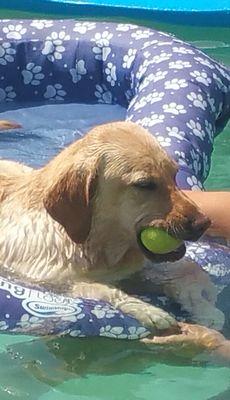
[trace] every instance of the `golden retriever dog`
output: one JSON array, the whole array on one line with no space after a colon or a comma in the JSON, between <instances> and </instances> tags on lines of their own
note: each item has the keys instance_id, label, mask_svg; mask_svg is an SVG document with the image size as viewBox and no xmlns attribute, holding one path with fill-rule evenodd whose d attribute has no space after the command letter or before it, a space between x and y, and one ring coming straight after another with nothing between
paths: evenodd
<instances>
[{"instance_id":1,"label":"golden retriever dog","mask_svg":"<svg viewBox=\"0 0 230 400\"><path fill-rule=\"evenodd\" d=\"M143 268L148 259L151 263L154 279L160 281L166 294L180 301L183 307L197 316L199 307L204 309L213 320L218 312L215 307L215 290L206 274L198 267L192 265L181 268L177 262L175 268L169 263L161 269L159 262L176 262L186 253L184 244L172 252L164 255L154 254L146 250L140 242L140 233L143 228L150 226L161 227L182 240L197 240L210 225L210 221L175 185L177 166L166 154L153 137L143 128L131 122L115 122L95 127L83 138L75 142L60 153L43 168L35 170L10 161L0 160L0 263L3 267L1 273L9 273L25 281L44 285L55 291L65 291L70 295L107 300L115 307L135 317L154 334L166 331L177 332L180 326L173 317L166 312L137 298L130 296L115 286L117 282ZM203 299L202 291L206 291L207 296Z\"/></svg>"}]
</instances>

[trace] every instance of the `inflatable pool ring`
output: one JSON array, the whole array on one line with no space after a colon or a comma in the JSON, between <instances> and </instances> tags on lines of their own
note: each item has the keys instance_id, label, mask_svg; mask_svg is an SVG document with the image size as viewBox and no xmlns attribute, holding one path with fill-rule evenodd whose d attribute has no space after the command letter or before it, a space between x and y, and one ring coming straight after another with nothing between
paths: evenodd
<instances>
[{"instance_id":1,"label":"inflatable pool ring","mask_svg":"<svg viewBox=\"0 0 230 400\"><path fill-rule=\"evenodd\" d=\"M224 127L230 116L230 71L194 47L168 34L142 27L126 24L119 24L65 20L52 21L48 20L1 20L0 25L1 38L0 47L0 102L7 102L8 106L28 101L69 102L119 104L127 109L126 119L137 123L148 129L158 140L165 149L179 164L177 183L180 188L193 189L201 189L209 171L214 138ZM148 333L138 322L114 309L108 304L87 299L69 299L16 285L2 278L1 288L0 329L5 331L41 333L68 333L77 336L98 335L127 338L139 337ZM186 256L196 260L213 278L215 282L225 287L230 281L229 264L230 253L228 248L207 243L189 245ZM51 306L43 297L51 296ZM55 309L56 297L61 301ZM69 305L64 307L65 300Z\"/></svg>"},{"instance_id":2,"label":"inflatable pool ring","mask_svg":"<svg viewBox=\"0 0 230 400\"><path fill-rule=\"evenodd\" d=\"M128 24L115 24L103 22L79 22L72 20L12 20L2 20L0 24L1 41L0 64L0 102L36 102L41 101L119 104L127 109L126 119L131 120L145 127L154 135L169 154L178 162L180 167L177 177L177 183L182 188L201 188L209 172L214 137L222 130L230 116L230 71L194 47L168 34L150 29Z\"/></svg>"},{"instance_id":3,"label":"inflatable pool ring","mask_svg":"<svg viewBox=\"0 0 230 400\"><path fill-rule=\"evenodd\" d=\"M0 331L5 332L34 334L39 335L68 335L72 337L100 336L121 339L139 339L147 336L151 333L131 316L123 314L121 311L114 308L109 304L103 301L97 301L92 299L72 298L45 291L40 288L29 287L0 276ZM200 243L188 244L186 256L188 260L196 261L203 269L208 271L214 283L218 283L219 287L223 288L230 283L230 249L217 244L213 245L204 242ZM174 306L169 302L168 304L159 297L153 296L150 300L156 305L161 307L170 312L175 312ZM181 318L187 314L180 313ZM177 314L180 310L176 310Z\"/></svg>"},{"instance_id":4,"label":"inflatable pool ring","mask_svg":"<svg viewBox=\"0 0 230 400\"><path fill-rule=\"evenodd\" d=\"M16 333L23 333L41 335L69 335L73 337L102 336L116 338L135 339L146 336L150 333L133 318L124 314L107 303L103 301L98 301L91 299L72 298L56 294L32 287L26 287L20 284L1 277L0 280L0 331Z\"/></svg>"}]
</instances>

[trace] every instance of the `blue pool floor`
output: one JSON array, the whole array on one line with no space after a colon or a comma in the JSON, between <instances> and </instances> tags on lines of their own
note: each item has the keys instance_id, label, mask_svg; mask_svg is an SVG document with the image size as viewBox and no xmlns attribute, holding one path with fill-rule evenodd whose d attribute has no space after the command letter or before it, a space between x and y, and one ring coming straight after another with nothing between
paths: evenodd
<instances>
[{"instance_id":1,"label":"blue pool floor","mask_svg":"<svg viewBox=\"0 0 230 400\"><path fill-rule=\"evenodd\" d=\"M49 159L53 157L69 144L78 139L90 129L96 125L114 120L121 120L125 119L126 110L120 106L102 105L68 104L56 104L40 105L35 107L28 104L26 108L15 109L7 111L0 108L0 119L7 119L15 121L21 124L23 128L16 130L0 132L0 158L13 159L34 167L39 167L47 163Z\"/></svg>"}]
</instances>

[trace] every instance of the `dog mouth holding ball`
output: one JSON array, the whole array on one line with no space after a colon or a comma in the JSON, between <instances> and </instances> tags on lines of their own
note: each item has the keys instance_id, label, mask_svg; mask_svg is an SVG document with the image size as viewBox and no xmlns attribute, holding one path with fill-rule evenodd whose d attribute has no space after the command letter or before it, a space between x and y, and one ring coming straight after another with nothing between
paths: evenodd
<instances>
[{"instance_id":1,"label":"dog mouth holding ball","mask_svg":"<svg viewBox=\"0 0 230 400\"><path fill-rule=\"evenodd\" d=\"M196 241L200 238L210 225L210 220L203 215L200 222L195 221L193 224L196 229L177 229L173 226L168 225L165 221L158 221L152 224L140 228L137 232L137 242L140 249L144 256L155 263L170 262L174 262L183 258L186 252L186 241Z\"/></svg>"},{"instance_id":2,"label":"dog mouth holding ball","mask_svg":"<svg viewBox=\"0 0 230 400\"><path fill-rule=\"evenodd\" d=\"M184 256L186 251L186 247L184 241L175 237L171 235L165 230L161 228L156 228L152 226L141 229L137 236L137 242L140 249L146 258L155 263L168 262L172 262L176 261L180 259Z\"/></svg>"}]
</instances>

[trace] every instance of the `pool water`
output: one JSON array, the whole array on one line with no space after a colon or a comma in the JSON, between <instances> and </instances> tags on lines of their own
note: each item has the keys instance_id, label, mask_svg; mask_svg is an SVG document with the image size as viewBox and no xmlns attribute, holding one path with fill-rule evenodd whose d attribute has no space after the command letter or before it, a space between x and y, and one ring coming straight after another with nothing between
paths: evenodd
<instances>
[{"instance_id":1,"label":"pool water","mask_svg":"<svg viewBox=\"0 0 230 400\"><path fill-rule=\"evenodd\" d=\"M230 400L230 368L213 365L204 365L197 363L184 364L176 360L167 361L150 352L137 350L134 345L102 338L90 339L80 339L34 338L27 336L16 336L1 334L0 339L0 400L16 399L25 400L119 400ZM24 129L17 132L4 134L0 138L0 157L12 157L20 161L30 163L35 166L42 165L53 155L90 128L96 121L104 123L104 114L109 119L123 119L125 111L120 108L108 108L103 113L94 106L93 113L89 108L82 106L81 110L75 109L76 105L62 106L66 109L61 113L66 118L56 118L55 109L50 106L44 110L43 105L36 109L5 111L0 117L15 119L23 124ZM152 22L147 25L166 31L172 32L204 49L207 53L230 66L230 30L218 28L171 26ZM216 140L211 173L206 184L207 188L221 189L230 187L230 125ZM0 16L11 17L4 12L0 12Z\"/></svg>"},{"instance_id":2,"label":"pool water","mask_svg":"<svg viewBox=\"0 0 230 400\"><path fill-rule=\"evenodd\" d=\"M75 140L80 138L95 125L112 121L125 119L126 110L120 106L116 105L112 106L108 105L97 104L93 105L77 104L49 104L44 105L26 104L26 108L15 109L6 111L0 108L0 118L19 122L23 128L18 130L5 132L0 135L0 158L13 159L17 161L31 166L37 168L44 165L59 152Z\"/></svg>"},{"instance_id":3,"label":"pool water","mask_svg":"<svg viewBox=\"0 0 230 400\"><path fill-rule=\"evenodd\" d=\"M206 182L206 188L210 190L220 189L221 190L229 190L230 184L230 126L229 124L221 134L216 140L213 154L212 163L210 174Z\"/></svg>"}]
</instances>

